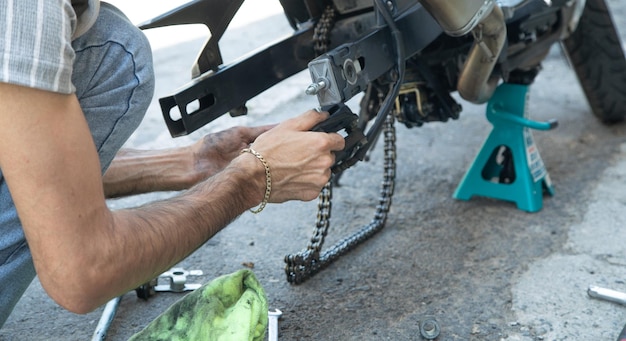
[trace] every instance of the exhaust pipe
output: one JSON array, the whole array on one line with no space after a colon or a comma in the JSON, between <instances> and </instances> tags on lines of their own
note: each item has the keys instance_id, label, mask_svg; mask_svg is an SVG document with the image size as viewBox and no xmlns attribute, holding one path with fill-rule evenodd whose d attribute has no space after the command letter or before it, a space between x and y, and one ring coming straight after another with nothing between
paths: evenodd
<instances>
[{"instance_id":1,"label":"exhaust pipe","mask_svg":"<svg viewBox=\"0 0 626 341\"><path fill-rule=\"evenodd\" d=\"M504 21L504 16L499 6L496 5L494 0L421 0L422 4L442 27L446 33L452 36L461 36L472 32L475 42L462 69L457 85L457 90L463 99L473 103L482 104L489 100L493 94L500 78L492 75L493 69L505 42L506 32L506 25Z\"/></svg>"},{"instance_id":2,"label":"exhaust pipe","mask_svg":"<svg viewBox=\"0 0 626 341\"><path fill-rule=\"evenodd\" d=\"M492 76L493 69L504 44L506 35L506 27L503 14L499 7L495 7L492 11L472 32L475 39L475 43L471 50L458 80L457 89L461 97L473 103L480 104L487 102L493 94L497 86L500 79L498 76Z\"/></svg>"}]
</instances>

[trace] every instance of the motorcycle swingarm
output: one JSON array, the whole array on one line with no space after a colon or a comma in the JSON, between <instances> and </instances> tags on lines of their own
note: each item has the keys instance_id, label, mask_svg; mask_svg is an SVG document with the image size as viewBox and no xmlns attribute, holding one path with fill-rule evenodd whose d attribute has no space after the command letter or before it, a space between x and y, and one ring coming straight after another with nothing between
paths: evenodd
<instances>
[{"instance_id":1,"label":"motorcycle swingarm","mask_svg":"<svg viewBox=\"0 0 626 341\"><path fill-rule=\"evenodd\" d=\"M245 113L245 102L285 79L306 68L309 62L314 58L313 41L313 26L305 26L291 36L264 48L244 59L205 73L181 88L174 94L158 99L166 123L171 135L175 137L189 134L228 112L233 116ZM364 85L390 70L396 63L392 55L393 45L389 27L381 26L362 38L338 47L328 53L317 58L331 60L332 67L338 71L343 68L344 62L349 59L366 58L356 82L342 84L343 100L348 99L364 89ZM402 32L407 58L423 49L442 33L442 29L421 5L416 3L394 19L396 24ZM174 120L172 111L177 109L181 117ZM380 46L387 46L386 51Z\"/></svg>"}]
</instances>

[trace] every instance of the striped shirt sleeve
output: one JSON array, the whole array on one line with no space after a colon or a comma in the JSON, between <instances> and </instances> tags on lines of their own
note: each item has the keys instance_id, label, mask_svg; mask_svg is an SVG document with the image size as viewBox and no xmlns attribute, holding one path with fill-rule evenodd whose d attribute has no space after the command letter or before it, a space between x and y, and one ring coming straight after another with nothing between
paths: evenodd
<instances>
[{"instance_id":1,"label":"striped shirt sleeve","mask_svg":"<svg viewBox=\"0 0 626 341\"><path fill-rule=\"evenodd\" d=\"M0 82L9 83L44 90L68 94L75 91L71 81L72 67L75 55L71 45L71 38L76 26L76 16L70 0L3 0L3 6L0 6Z\"/></svg>"}]
</instances>

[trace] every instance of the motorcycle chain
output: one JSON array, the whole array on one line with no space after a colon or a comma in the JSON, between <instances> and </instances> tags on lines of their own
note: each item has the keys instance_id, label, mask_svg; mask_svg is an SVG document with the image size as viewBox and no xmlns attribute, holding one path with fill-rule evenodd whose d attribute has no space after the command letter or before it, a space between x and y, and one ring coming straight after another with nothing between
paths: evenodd
<instances>
[{"instance_id":1,"label":"motorcycle chain","mask_svg":"<svg viewBox=\"0 0 626 341\"><path fill-rule=\"evenodd\" d=\"M384 131L384 166L383 179L381 183L380 195L374 216L371 222L349 236L341 240L324 252L321 250L330 225L332 190L332 179L322 190L318 199L318 210L316 224L313 235L306 249L298 253L285 256L287 282L299 285L363 242L381 230L385 226L386 220L391 204L395 183L396 161L396 134L393 115L388 115L385 122Z\"/></svg>"},{"instance_id":2,"label":"motorcycle chain","mask_svg":"<svg viewBox=\"0 0 626 341\"><path fill-rule=\"evenodd\" d=\"M321 16L314 29L313 41L314 43L314 49L317 56L319 56L327 52L330 45L330 35L331 31L334 26L335 22L335 18L337 14L333 6L327 6Z\"/></svg>"}]
</instances>

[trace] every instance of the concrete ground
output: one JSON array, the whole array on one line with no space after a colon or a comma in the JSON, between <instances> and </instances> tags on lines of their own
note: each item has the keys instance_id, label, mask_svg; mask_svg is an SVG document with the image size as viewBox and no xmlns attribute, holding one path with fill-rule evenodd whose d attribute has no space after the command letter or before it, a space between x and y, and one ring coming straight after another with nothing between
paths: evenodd
<instances>
[{"instance_id":1,"label":"concrete ground","mask_svg":"<svg viewBox=\"0 0 626 341\"><path fill-rule=\"evenodd\" d=\"M626 292L626 124L607 127L594 119L573 73L556 47L544 62L544 69L531 88L529 113L534 120L558 119L559 127L551 132L534 132L535 140L554 185L556 195L544 198L544 208L538 213L521 212L511 203L482 198L459 202L451 197L491 128L484 116L484 107L461 102L464 107L460 120L410 129L398 124L398 165L395 195L386 228L371 239L302 285L292 286L285 281L283 256L302 250L312 234L317 202L271 205L260 215L245 214L182 263L185 268L205 271L197 280L202 283L253 264L253 270L267 291L270 307L282 310L279 340L420 340L418 323L431 315L441 326L440 340L614 340L626 321L626 307L587 297L588 285L597 285ZM186 138L170 139L155 103L128 145L137 148L158 148L189 143L206 133L234 125L254 125L280 121L317 105L314 99L302 94L310 78L303 72L277 86L250 102L250 115L235 119L225 117ZM50 300L36 279L0 333L0 340L90 340L103 308L86 315L69 314ZM368 163L359 164L344 175L342 187L334 192L332 225L326 243L327 247L369 221L374 211L381 173L380 147ZM157 97L166 95L188 80L190 64L202 43L196 30L183 31L158 30L149 34L153 43L157 77ZM224 39L225 60L230 60L290 31L273 1L271 7L252 1ZM163 292L145 302L131 293L124 296L107 340L124 340L138 331L182 295ZM135 3L115 0L137 23L172 5L171 1L144 0ZM163 193L110 201L111 208L133 206L174 195ZM626 2L609 0L618 28L625 34Z\"/></svg>"}]
</instances>

